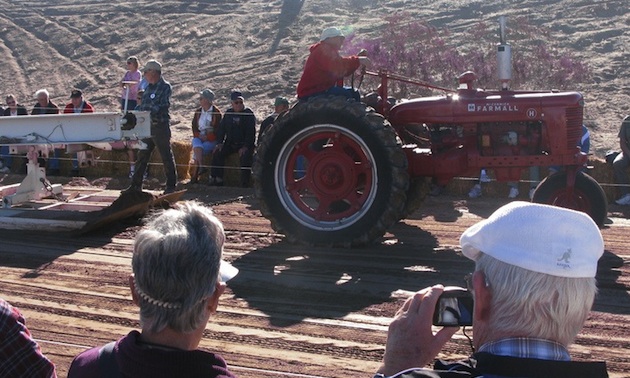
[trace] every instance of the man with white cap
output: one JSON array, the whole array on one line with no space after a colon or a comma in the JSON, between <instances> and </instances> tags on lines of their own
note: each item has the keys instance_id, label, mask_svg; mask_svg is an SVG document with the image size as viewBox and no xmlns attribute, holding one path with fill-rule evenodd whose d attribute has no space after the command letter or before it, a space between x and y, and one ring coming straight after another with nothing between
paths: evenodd
<instances>
[{"instance_id":1,"label":"man with white cap","mask_svg":"<svg viewBox=\"0 0 630 378\"><path fill-rule=\"evenodd\" d=\"M432 317L438 299L445 287L438 285L423 289L407 300L390 325L384 360L375 377L520 377L591 378L608 376L604 362L573 362L567 349L583 326L592 306L597 289L595 278L598 260L604 251L603 239L598 228L589 216L583 213L559 207L516 201L500 208L487 219L476 224L465 231L460 239L463 254L475 262L475 270L469 282L474 299L473 323L474 339L472 343L475 351L469 359L453 363L437 361L433 370L422 368L432 361L458 328L446 326L434 334L431 329Z\"/></svg>"},{"instance_id":2,"label":"man with white cap","mask_svg":"<svg viewBox=\"0 0 630 378\"><path fill-rule=\"evenodd\" d=\"M343 57L338 53L345 39L345 37L341 30L335 27L330 27L322 31L320 41L310 46L310 54L305 64L303 73L297 87L297 98L303 100L316 95L324 94L342 95L360 101L360 95L355 89L343 87L343 78L350 75L362 65L367 66L370 62L364 52L348 57Z\"/></svg>"},{"instance_id":3,"label":"man with white cap","mask_svg":"<svg viewBox=\"0 0 630 378\"><path fill-rule=\"evenodd\" d=\"M234 377L223 358L219 354L197 349L209 319L216 312L219 299L226 287L226 282L238 274L238 269L221 259L225 237L223 225L213 214L210 208L195 202L184 202L153 217L136 236L131 264L133 272L129 279L133 302L140 307L141 332L133 331L115 342L88 350L75 357L68 372L68 378L113 377L207 377L230 378Z\"/></svg>"},{"instance_id":4,"label":"man with white cap","mask_svg":"<svg viewBox=\"0 0 630 378\"><path fill-rule=\"evenodd\" d=\"M143 140L148 147L139 151L135 169L130 186L122 192L127 193L138 192L142 191L143 181L152 152L157 147L161 157L166 177L166 183L165 194L174 192L177 184L177 174L171 144L170 115L170 99L172 92L171 84L162 78L162 64L156 60L148 60L143 69L145 79L149 83L144 92L141 103L136 110L150 111L151 125L151 137Z\"/></svg>"}]
</instances>

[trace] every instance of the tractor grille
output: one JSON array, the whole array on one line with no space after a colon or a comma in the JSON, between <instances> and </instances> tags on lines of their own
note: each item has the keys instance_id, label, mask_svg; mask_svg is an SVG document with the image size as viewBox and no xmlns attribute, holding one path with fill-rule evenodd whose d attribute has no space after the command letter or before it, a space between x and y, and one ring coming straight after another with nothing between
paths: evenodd
<instances>
[{"instance_id":1,"label":"tractor grille","mask_svg":"<svg viewBox=\"0 0 630 378\"><path fill-rule=\"evenodd\" d=\"M574 149L580 140L582 135L583 113L583 107L579 106L580 107L567 108L566 111L567 138L566 140L567 144L567 149L570 150Z\"/></svg>"}]
</instances>

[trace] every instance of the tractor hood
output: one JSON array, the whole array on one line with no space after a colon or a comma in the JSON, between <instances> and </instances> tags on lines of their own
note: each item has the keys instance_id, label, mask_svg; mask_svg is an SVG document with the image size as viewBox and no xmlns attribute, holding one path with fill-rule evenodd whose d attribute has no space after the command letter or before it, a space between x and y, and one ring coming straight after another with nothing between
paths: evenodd
<instances>
[{"instance_id":1,"label":"tractor hood","mask_svg":"<svg viewBox=\"0 0 630 378\"><path fill-rule=\"evenodd\" d=\"M396 105L390 110L388 118L392 125L398 125L428 123L464 123L487 122L501 122L523 120L543 120L546 115L546 110L571 108L572 107L583 107L583 96L577 92L553 92L501 91L461 90L454 94L414 99Z\"/></svg>"}]
</instances>

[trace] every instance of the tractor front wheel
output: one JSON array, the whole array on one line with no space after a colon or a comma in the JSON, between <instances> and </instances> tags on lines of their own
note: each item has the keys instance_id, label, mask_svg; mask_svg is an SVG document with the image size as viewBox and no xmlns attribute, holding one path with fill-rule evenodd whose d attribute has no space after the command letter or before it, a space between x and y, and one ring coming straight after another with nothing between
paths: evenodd
<instances>
[{"instance_id":1,"label":"tractor front wheel","mask_svg":"<svg viewBox=\"0 0 630 378\"><path fill-rule=\"evenodd\" d=\"M538 186L535 191L532 201L538 203L547 204L562 207L584 212L590 216L598 226L602 226L607 218L607 198L601 186L590 176L582 172L576 172L575 184L572 189L567 186L567 172L559 172L544 179Z\"/></svg>"}]
</instances>

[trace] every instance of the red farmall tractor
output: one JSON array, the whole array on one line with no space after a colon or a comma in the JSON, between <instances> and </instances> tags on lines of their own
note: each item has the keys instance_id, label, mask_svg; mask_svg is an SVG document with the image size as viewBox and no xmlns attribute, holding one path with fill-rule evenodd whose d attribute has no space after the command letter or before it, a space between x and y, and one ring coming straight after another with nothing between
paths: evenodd
<instances>
[{"instance_id":1,"label":"red farmall tractor","mask_svg":"<svg viewBox=\"0 0 630 378\"><path fill-rule=\"evenodd\" d=\"M299 102L279 118L260 140L253 164L254 188L264 216L268 218L277 232L285 234L289 241L314 245L357 246L372 242L383 235L390 226L419 208L432 181L442 185L459 176L477 176L481 168L493 170L497 181L519 181L523 170L533 166L562 166L562 170L545 178L535 190L533 201L575 209L588 213L598 225L603 224L607 213L607 198L598 183L581 170L588 158L577 146L582 133L584 99L579 92L533 91L516 91L508 89L511 72L510 46L504 43L502 24L501 42L498 46L499 77L503 89L483 90L474 88L475 75L471 71L460 75L458 90L443 89L446 95L418 98L392 105L389 101L379 100L372 106L335 96L322 96ZM424 85L383 71L366 73L380 78L379 98L387 99L388 82L394 79L413 84Z\"/></svg>"}]
</instances>

